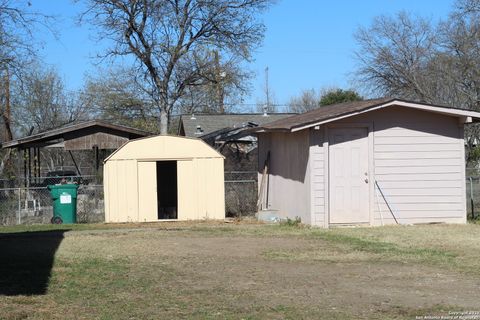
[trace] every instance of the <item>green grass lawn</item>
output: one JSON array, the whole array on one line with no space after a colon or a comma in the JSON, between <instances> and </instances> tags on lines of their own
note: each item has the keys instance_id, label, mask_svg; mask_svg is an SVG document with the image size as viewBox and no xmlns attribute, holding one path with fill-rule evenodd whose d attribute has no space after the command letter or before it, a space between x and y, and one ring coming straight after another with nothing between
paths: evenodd
<instances>
[{"instance_id":1,"label":"green grass lawn","mask_svg":"<svg viewBox=\"0 0 480 320\"><path fill-rule=\"evenodd\" d=\"M478 291L480 284L480 224L455 225L396 226L372 228L346 228L325 230L298 226L211 222L185 223L166 223L108 225L104 224L61 226L50 225L5 227L0 229L0 319L321 319L413 319L417 316L448 315L449 311L480 310Z\"/></svg>"}]
</instances>

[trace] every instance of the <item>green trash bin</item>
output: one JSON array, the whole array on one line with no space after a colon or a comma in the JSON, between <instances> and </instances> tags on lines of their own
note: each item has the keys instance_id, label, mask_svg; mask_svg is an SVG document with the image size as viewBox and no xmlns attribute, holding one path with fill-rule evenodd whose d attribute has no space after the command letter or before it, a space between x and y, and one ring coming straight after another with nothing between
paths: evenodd
<instances>
[{"instance_id":1,"label":"green trash bin","mask_svg":"<svg viewBox=\"0 0 480 320\"><path fill-rule=\"evenodd\" d=\"M76 223L76 210L77 194L78 184L60 184L56 185L52 185L46 186L50 192L53 203L53 216L51 222L55 224L69 224Z\"/></svg>"}]
</instances>

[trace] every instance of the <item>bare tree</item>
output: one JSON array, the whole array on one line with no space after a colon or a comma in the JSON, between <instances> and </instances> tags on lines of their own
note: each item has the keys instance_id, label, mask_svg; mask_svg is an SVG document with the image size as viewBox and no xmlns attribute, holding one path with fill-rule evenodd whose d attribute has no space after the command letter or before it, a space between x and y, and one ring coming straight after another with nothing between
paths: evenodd
<instances>
[{"instance_id":1,"label":"bare tree","mask_svg":"<svg viewBox=\"0 0 480 320\"><path fill-rule=\"evenodd\" d=\"M393 17L382 16L375 18L369 28L360 28L355 35L360 48L356 55L359 65L357 72L359 81L363 83L376 94L396 96L424 101L430 101L436 96L429 86L429 74L426 69L435 53L436 47L435 32L428 20L420 18L414 18L402 12Z\"/></svg>"},{"instance_id":2,"label":"bare tree","mask_svg":"<svg viewBox=\"0 0 480 320\"><path fill-rule=\"evenodd\" d=\"M126 68L120 68L107 70L99 69L95 75L89 75L84 86L79 95L80 104L88 111L87 117L93 117L110 121L121 124L140 128L154 132L156 128L155 118L155 108L150 97L141 84L136 81L134 70Z\"/></svg>"},{"instance_id":3,"label":"bare tree","mask_svg":"<svg viewBox=\"0 0 480 320\"><path fill-rule=\"evenodd\" d=\"M10 0L0 0L0 66L3 71L8 67L8 68L13 70L18 68L20 61L35 53L34 48L28 40L33 38L31 26L36 21L28 11L27 7L28 3L14 2Z\"/></svg>"},{"instance_id":4,"label":"bare tree","mask_svg":"<svg viewBox=\"0 0 480 320\"><path fill-rule=\"evenodd\" d=\"M388 95L437 104L443 104L480 111L480 37L480 0L458 0L449 18L434 26L427 20L401 13L394 17L377 17L370 27L358 29L356 37L361 49L356 53L359 66L357 72L358 80L378 95ZM477 125L467 126L466 137L468 154L467 161L476 160L478 152L473 152L475 142L480 140L480 129Z\"/></svg>"},{"instance_id":5,"label":"bare tree","mask_svg":"<svg viewBox=\"0 0 480 320\"><path fill-rule=\"evenodd\" d=\"M236 105L242 102L242 99L249 90L249 85L247 81L252 74L246 70L241 68L241 61L236 57L232 57L228 60L222 60L218 52L214 51L211 55L212 61L206 64L207 66L203 72L205 76L209 81L203 85L191 86L187 87L184 94L179 100L177 112L181 114L186 113L225 113L232 112Z\"/></svg>"},{"instance_id":6,"label":"bare tree","mask_svg":"<svg viewBox=\"0 0 480 320\"><path fill-rule=\"evenodd\" d=\"M30 2L21 0L0 0L0 112L2 116L2 120L5 130L2 130L2 140L11 140L14 135L14 130L11 115L11 85L14 80L18 80L24 69L36 56L37 41L34 36L36 32L46 29L56 35L52 28L54 18L30 10ZM0 163L0 174L4 175L6 171L14 172L11 161L11 150L1 151L2 155Z\"/></svg>"},{"instance_id":7,"label":"bare tree","mask_svg":"<svg viewBox=\"0 0 480 320\"><path fill-rule=\"evenodd\" d=\"M319 103L322 96L314 89L308 90L303 90L299 96L295 96L290 99L288 103L288 108L290 112L299 113L303 113L317 108L321 105Z\"/></svg>"},{"instance_id":8,"label":"bare tree","mask_svg":"<svg viewBox=\"0 0 480 320\"><path fill-rule=\"evenodd\" d=\"M207 56L213 50L217 50L225 58L236 56L249 61L252 50L259 46L264 34L264 26L258 19L258 15L270 5L271 0L182 0L178 1L132 0L87 0L88 8L84 16L90 17L91 23L103 30L101 36L112 40L114 45L105 53L105 57L134 56L138 71L142 73L150 89L151 96L160 114L160 132L166 135L168 128L169 116L179 100L190 86L201 86L213 81L204 73L212 61Z\"/></svg>"},{"instance_id":9,"label":"bare tree","mask_svg":"<svg viewBox=\"0 0 480 320\"><path fill-rule=\"evenodd\" d=\"M480 1L478 0L458 0L456 3L456 9L454 13L454 14L467 15L472 14L476 14L480 13Z\"/></svg>"},{"instance_id":10,"label":"bare tree","mask_svg":"<svg viewBox=\"0 0 480 320\"><path fill-rule=\"evenodd\" d=\"M37 64L29 66L28 70L23 70L21 80L15 80L12 84L12 103L14 106L12 114L17 133L22 135L40 132L58 127L75 121L82 116L83 109L83 105L79 103L76 95L66 91L63 79L58 74L54 68L44 69Z\"/></svg>"},{"instance_id":11,"label":"bare tree","mask_svg":"<svg viewBox=\"0 0 480 320\"><path fill-rule=\"evenodd\" d=\"M5 134L4 139L9 140L13 139L13 132L10 115L10 83L12 78L18 77L21 72L28 63L32 61L36 55L36 51L34 34L34 30L41 26L49 28L53 20L52 17L33 12L29 10L30 2L24 1L0 0L0 106L5 129Z\"/></svg>"},{"instance_id":12,"label":"bare tree","mask_svg":"<svg viewBox=\"0 0 480 320\"><path fill-rule=\"evenodd\" d=\"M291 98L288 104L288 108L290 112L303 113L311 110L316 109L322 106L340 103L350 101L356 101L364 99L354 90L350 89L346 90L334 87L327 87L323 88L318 92L314 89L307 90L303 90L299 96L295 96Z\"/></svg>"}]
</instances>

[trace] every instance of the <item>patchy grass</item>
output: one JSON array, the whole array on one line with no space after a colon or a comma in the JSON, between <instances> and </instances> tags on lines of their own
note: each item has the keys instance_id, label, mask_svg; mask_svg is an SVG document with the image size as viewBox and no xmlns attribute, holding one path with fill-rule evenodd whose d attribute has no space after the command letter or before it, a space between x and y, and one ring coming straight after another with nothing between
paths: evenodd
<instances>
[{"instance_id":1,"label":"patchy grass","mask_svg":"<svg viewBox=\"0 0 480 320\"><path fill-rule=\"evenodd\" d=\"M103 223L81 224L65 224L61 225L47 224L25 225L5 226L0 226L0 234L4 233L27 232L47 231L56 230L78 231L95 230L107 230L130 229L151 229L174 230L186 230L194 228L198 226L208 226L209 228L217 226L222 226L226 223L220 221L199 220L201 221L184 221L186 222L178 221L173 221L153 223L123 223L111 224Z\"/></svg>"},{"instance_id":2,"label":"patchy grass","mask_svg":"<svg viewBox=\"0 0 480 320\"><path fill-rule=\"evenodd\" d=\"M161 318L224 319L411 319L417 316L447 315L449 311L477 310L477 298L480 281L480 225L399 226L376 228L357 228L322 230L296 224L266 225L251 223L225 223L201 222L108 225L104 224L61 226L23 226L0 228L0 258L2 262L0 280L0 319L157 319Z\"/></svg>"}]
</instances>

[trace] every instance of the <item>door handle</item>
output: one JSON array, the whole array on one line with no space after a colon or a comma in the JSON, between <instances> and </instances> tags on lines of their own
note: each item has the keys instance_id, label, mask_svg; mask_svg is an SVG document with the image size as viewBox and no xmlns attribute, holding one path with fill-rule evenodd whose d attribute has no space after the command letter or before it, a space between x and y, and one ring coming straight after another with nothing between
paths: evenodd
<instances>
[{"instance_id":1,"label":"door handle","mask_svg":"<svg viewBox=\"0 0 480 320\"><path fill-rule=\"evenodd\" d=\"M365 180L365 183L367 183L369 182L368 178L365 178L364 182Z\"/></svg>"}]
</instances>

